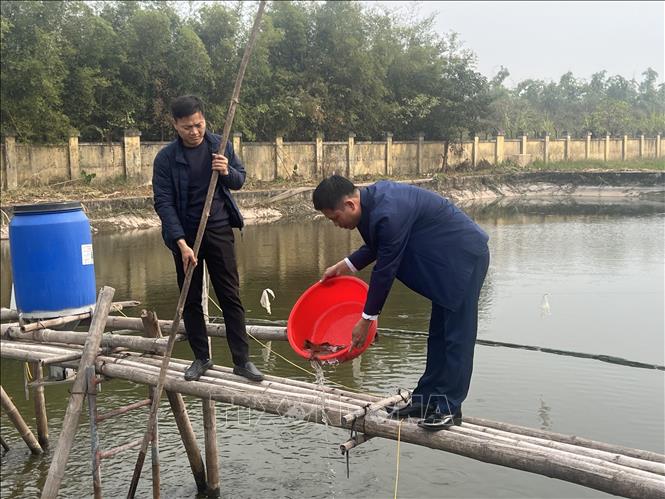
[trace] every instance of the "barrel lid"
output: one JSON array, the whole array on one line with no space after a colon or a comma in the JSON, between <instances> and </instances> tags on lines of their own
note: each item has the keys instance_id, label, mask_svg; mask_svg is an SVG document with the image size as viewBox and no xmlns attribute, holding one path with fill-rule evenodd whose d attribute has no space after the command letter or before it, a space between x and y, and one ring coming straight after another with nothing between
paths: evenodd
<instances>
[{"instance_id":1,"label":"barrel lid","mask_svg":"<svg viewBox=\"0 0 665 499\"><path fill-rule=\"evenodd\" d=\"M47 203L14 206L13 214L31 213L35 213L58 212L79 210L83 208L80 202L70 201L65 202Z\"/></svg>"}]
</instances>

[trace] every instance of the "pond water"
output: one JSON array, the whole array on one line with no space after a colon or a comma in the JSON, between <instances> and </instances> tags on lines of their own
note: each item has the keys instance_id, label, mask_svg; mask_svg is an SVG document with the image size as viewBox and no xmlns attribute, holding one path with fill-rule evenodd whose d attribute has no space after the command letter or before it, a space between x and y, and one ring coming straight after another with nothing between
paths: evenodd
<instances>
[{"instance_id":1,"label":"pond water","mask_svg":"<svg viewBox=\"0 0 665 499\"><path fill-rule=\"evenodd\" d=\"M664 365L664 203L660 201L612 201L568 199L499 203L466 209L489 233L492 258L480 305L479 338L619 357L652 364ZM539 352L478 345L476 351L474 376L464 414L577 435L625 446L664 452L664 407L665 377L663 372ZM349 479L338 445L349 437L346 431L217 404L222 497L272 498L393 497L396 474L397 442L374 439L351 451ZM249 318L285 321L298 296L333 264L361 243L358 233L339 230L323 219L319 221L248 226L237 240L242 296ZM603 497L603 493L564 482L409 444L400 445L399 497ZM115 300L137 299L164 319L173 319L178 293L172 259L162 243L158 229L95 236L94 249L97 284L115 287ZM354 389L380 394L394 393L397 387L412 389L425 367L426 337L386 333L358 361L326 368L326 377ZM37 497L47 475L51 456L32 457L5 416L1 420L2 435L13 449L2 456L1 494L3 498ZM159 421L163 498L195 497L197 491L173 421L164 403ZM380 318L380 327L426 332L431 304L397 282ZM84 411L61 490L61 497L92 497L88 417ZM313 381L312 376L277 357L276 352L311 372L308 362L297 357L285 342L272 342L272 351L252 343L252 359L265 373ZM148 412L137 411L101 425L101 447L106 449L142 435ZM102 481L105 494L125 494L137 454L133 450L102 464ZM22 363L4 360L1 367L2 384L34 429L32 402L24 400ZM128 382L106 382L99 398L100 412L144 398L146 389ZM69 384L46 387L51 441L54 446L66 407ZM2 242L1 306L8 307L11 284L8 243ZM199 400L186 398L194 428L203 450L203 425ZM230 365L225 339L212 340L215 364ZM276 293L271 316L259 305L261 291L269 287ZM150 497L149 462L136 497ZM174 357L191 358L187 344L176 344ZM542 307L545 294L550 310ZM367 269L359 276L368 281Z\"/></svg>"}]
</instances>

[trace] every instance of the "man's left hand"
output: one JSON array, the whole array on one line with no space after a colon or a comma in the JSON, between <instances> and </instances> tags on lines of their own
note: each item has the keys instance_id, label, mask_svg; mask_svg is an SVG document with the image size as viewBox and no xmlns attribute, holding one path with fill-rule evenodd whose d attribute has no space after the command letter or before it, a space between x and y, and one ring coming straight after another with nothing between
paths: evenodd
<instances>
[{"instance_id":1,"label":"man's left hand","mask_svg":"<svg viewBox=\"0 0 665 499\"><path fill-rule=\"evenodd\" d=\"M366 340L369 333L369 329L372 321L365 319L361 318L356 324L353 329L352 334L352 345L351 350L355 349L360 348L364 345Z\"/></svg>"},{"instance_id":2,"label":"man's left hand","mask_svg":"<svg viewBox=\"0 0 665 499\"><path fill-rule=\"evenodd\" d=\"M225 176L229 174L228 164L228 160L225 156L221 154L217 154L213 153L212 158L212 169L218 171L220 175Z\"/></svg>"}]
</instances>

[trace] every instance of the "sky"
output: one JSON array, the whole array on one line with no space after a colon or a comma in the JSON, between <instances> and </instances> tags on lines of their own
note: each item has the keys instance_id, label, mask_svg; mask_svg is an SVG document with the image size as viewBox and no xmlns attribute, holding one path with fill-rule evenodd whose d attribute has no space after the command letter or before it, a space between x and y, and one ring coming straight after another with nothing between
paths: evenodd
<instances>
[{"instance_id":1,"label":"sky","mask_svg":"<svg viewBox=\"0 0 665 499\"><path fill-rule=\"evenodd\" d=\"M576 78L589 80L592 74L606 69L608 76L620 75L628 79L643 80L642 74L649 66L659 74L658 83L665 82L665 2L579 1L518 1L465 1L376 1L363 3L381 5L406 16L414 15L420 19L436 12L435 30L439 33L457 32L464 46L477 54L477 71L490 78L495 75L502 65L509 70L510 76L503 84L510 87L526 79L556 81L569 70Z\"/></svg>"}]
</instances>

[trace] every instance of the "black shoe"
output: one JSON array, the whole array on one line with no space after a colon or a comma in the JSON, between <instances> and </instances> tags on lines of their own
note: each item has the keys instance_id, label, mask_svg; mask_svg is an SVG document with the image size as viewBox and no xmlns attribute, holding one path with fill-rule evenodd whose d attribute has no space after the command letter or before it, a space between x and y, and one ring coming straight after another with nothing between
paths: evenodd
<instances>
[{"instance_id":1,"label":"black shoe","mask_svg":"<svg viewBox=\"0 0 665 499\"><path fill-rule=\"evenodd\" d=\"M437 411L430 414L418 423L418 426L427 430L436 431L449 428L454 425L459 426L462 424L462 413L459 411L453 415L442 413Z\"/></svg>"},{"instance_id":2,"label":"black shoe","mask_svg":"<svg viewBox=\"0 0 665 499\"><path fill-rule=\"evenodd\" d=\"M204 374L206 370L213 366L213 362L209 359L195 359L191 365L185 372L184 377L186 381L198 380L202 374Z\"/></svg>"},{"instance_id":3,"label":"black shoe","mask_svg":"<svg viewBox=\"0 0 665 499\"><path fill-rule=\"evenodd\" d=\"M253 363L248 361L241 365L235 365L233 369L233 373L240 376L244 377L252 381L256 381L258 382L264 379L263 375Z\"/></svg>"},{"instance_id":4,"label":"black shoe","mask_svg":"<svg viewBox=\"0 0 665 499\"><path fill-rule=\"evenodd\" d=\"M402 419L409 417L423 418L435 411L435 407L423 404L419 402L409 402L407 405L399 407L395 405L389 413L390 417Z\"/></svg>"}]
</instances>

